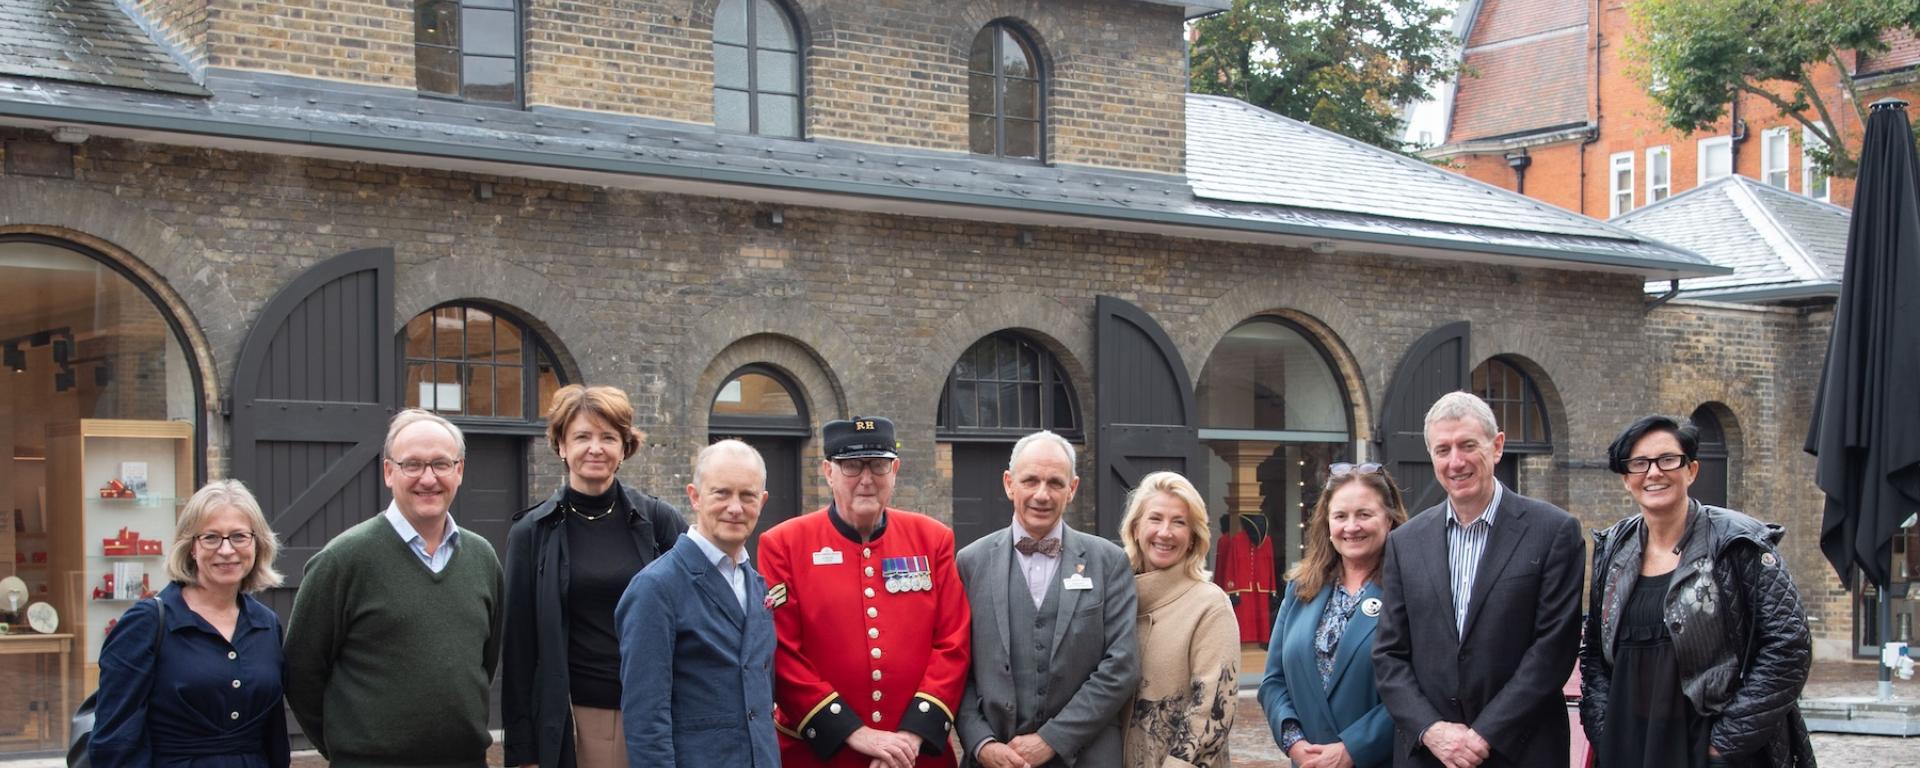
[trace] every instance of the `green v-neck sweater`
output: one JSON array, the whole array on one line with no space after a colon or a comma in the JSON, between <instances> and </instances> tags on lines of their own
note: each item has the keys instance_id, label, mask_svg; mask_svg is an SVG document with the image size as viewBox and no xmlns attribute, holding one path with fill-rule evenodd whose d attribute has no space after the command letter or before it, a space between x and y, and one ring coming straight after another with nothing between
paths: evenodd
<instances>
[{"instance_id":1,"label":"green v-neck sweater","mask_svg":"<svg viewBox=\"0 0 1920 768\"><path fill-rule=\"evenodd\" d=\"M482 767L491 738L487 728L489 684L499 657L502 569L491 545L479 535L461 528L452 558L439 574L432 573L380 514L337 536L309 561L295 599L284 646L287 702L307 736L335 768L363 766Z\"/></svg>"}]
</instances>

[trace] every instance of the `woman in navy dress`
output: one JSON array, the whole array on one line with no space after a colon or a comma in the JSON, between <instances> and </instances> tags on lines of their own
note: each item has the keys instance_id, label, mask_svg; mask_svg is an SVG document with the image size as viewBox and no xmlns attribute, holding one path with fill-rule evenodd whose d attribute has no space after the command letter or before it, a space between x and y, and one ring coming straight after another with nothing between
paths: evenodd
<instances>
[{"instance_id":1,"label":"woman in navy dress","mask_svg":"<svg viewBox=\"0 0 1920 768\"><path fill-rule=\"evenodd\" d=\"M277 543L253 495L238 481L212 482L195 493L181 512L167 560L169 583L155 599L143 600L125 613L106 639L100 658L100 680L90 758L98 768L286 768L291 760L282 693L282 629L275 613L248 593L279 585L282 576L272 568Z\"/></svg>"}]
</instances>

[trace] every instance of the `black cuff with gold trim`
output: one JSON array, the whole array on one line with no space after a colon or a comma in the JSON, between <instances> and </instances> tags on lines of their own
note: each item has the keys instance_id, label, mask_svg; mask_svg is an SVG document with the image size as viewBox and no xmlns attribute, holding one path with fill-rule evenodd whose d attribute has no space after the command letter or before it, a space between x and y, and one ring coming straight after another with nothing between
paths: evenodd
<instances>
[{"instance_id":1,"label":"black cuff with gold trim","mask_svg":"<svg viewBox=\"0 0 1920 768\"><path fill-rule=\"evenodd\" d=\"M908 706L901 717L898 730L915 734L922 738L921 753L928 755L939 755L944 752L953 723L952 715L945 705L931 695L919 692Z\"/></svg>"},{"instance_id":2,"label":"black cuff with gold trim","mask_svg":"<svg viewBox=\"0 0 1920 768\"><path fill-rule=\"evenodd\" d=\"M800 725L800 735L808 744L817 759L827 760L839 751L849 737L863 725L859 717L837 694L832 697L807 720Z\"/></svg>"}]
</instances>

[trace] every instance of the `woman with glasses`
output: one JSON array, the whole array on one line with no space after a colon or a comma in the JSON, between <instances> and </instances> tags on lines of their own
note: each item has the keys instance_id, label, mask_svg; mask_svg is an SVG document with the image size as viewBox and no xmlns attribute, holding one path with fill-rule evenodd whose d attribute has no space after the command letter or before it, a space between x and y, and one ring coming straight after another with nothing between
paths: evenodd
<instances>
[{"instance_id":1,"label":"woman with glasses","mask_svg":"<svg viewBox=\"0 0 1920 768\"><path fill-rule=\"evenodd\" d=\"M1631 424L1609 447L1609 465L1622 479L1639 512L1595 536L1590 597L1581 655L1581 720L1599 766L1812 766L1814 758L1797 704L1811 661L1810 633L1797 591L1776 546L1785 530L1735 511L1701 504L1687 494L1699 471L1696 428L1665 416L1647 416Z\"/></svg>"},{"instance_id":2,"label":"woman with glasses","mask_svg":"<svg viewBox=\"0 0 1920 768\"><path fill-rule=\"evenodd\" d=\"M189 499L177 518L175 535L165 560L169 583L156 597L138 602L121 617L106 638L100 654L100 678L90 750L91 764L103 768L122 766L192 766L196 768L283 768L291 762L282 688L282 631L277 615L250 593L280 585L282 576L272 567L278 545L253 495L237 480L209 482Z\"/></svg>"},{"instance_id":3,"label":"woman with glasses","mask_svg":"<svg viewBox=\"0 0 1920 768\"><path fill-rule=\"evenodd\" d=\"M1238 625L1226 593L1211 581L1205 567L1210 540L1207 512L1197 489L1181 475L1165 471L1151 473L1130 493L1121 526L1124 547L1136 576L1139 655L1142 674L1141 689L1125 714L1124 760L1127 768L1161 768L1165 766L1223 767L1230 765L1228 739L1235 715L1239 660Z\"/></svg>"},{"instance_id":4,"label":"woman with glasses","mask_svg":"<svg viewBox=\"0 0 1920 768\"><path fill-rule=\"evenodd\" d=\"M1305 556L1287 574L1288 584L1272 632L1266 671L1258 696L1274 737L1296 767L1317 768L1385 766L1391 762L1395 726L1375 688L1371 652L1375 627L1383 605L1377 580L1388 534L1409 519L1399 488L1380 464L1334 463L1306 528Z\"/></svg>"},{"instance_id":5,"label":"woman with glasses","mask_svg":"<svg viewBox=\"0 0 1920 768\"><path fill-rule=\"evenodd\" d=\"M566 471L566 484L540 504L519 514L509 533L506 554L501 706L505 731L504 758L507 765L539 765L554 768L608 768L627 764L619 710L621 694L615 606L633 575L673 546L688 525L668 503L622 484L616 477L622 463L638 449L640 438L632 423L634 411L625 392L613 387L571 385L555 391L547 417L547 438Z\"/></svg>"}]
</instances>

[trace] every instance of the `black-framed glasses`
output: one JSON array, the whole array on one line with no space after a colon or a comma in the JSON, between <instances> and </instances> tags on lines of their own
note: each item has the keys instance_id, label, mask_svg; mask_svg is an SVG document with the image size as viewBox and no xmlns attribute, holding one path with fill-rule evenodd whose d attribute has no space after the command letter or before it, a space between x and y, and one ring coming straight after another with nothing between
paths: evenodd
<instances>
[{"instance_id":1,"label":"black-framed glasses","mask_svg":"<svg viewBox=\"0 0 1920 768\"><path fill-rule=\"evenodd\" d=\"M1682 454L1664 454L1656 457L1635 457L1627 459L1623 464L1627 474L1646 474L1652 467L1657 467L1664 472L1676 471L1688 463L1688 457Z\"/></svg>"},{"instance_id":2,"label":"black-framed glasses","mask_svg":"<svg viewBox=\"0 0 1920 768\"><path fill-rule=\"evenodd\" d=\"M864 472L870 472L876 476L884 476L892 473L895 459L884 457L867 457L865 458L849 458L832 460L841 473L850 476L857 476Z\"/></svg>"},{"instance_id":3,"label":"black-framed glasses","mask_svg":"<svg viewBox=\"0 0 1920 768\"><path fill-rule=\"evenodd\" d=\"M204 533L194 537L199 547L208 550L218 550L223 543L229 543L237 550L243 550L251 548L255 542L255 537L251 532L241 531L228 534Z\"/></svg>"},{"instance_id":4,"label":"black-framed glasses","mask_svg":"<svg viewBox=\"0 0 1920 768\"><path fill-rule=\"evenodd\" d=\"M430 468L436 477L449 477L461 460L440 459L429 462L415 460L397 461L388 458L388 463L392 464L404 475L410 478L419 478Z\"/></svg>"}]
</instances>

